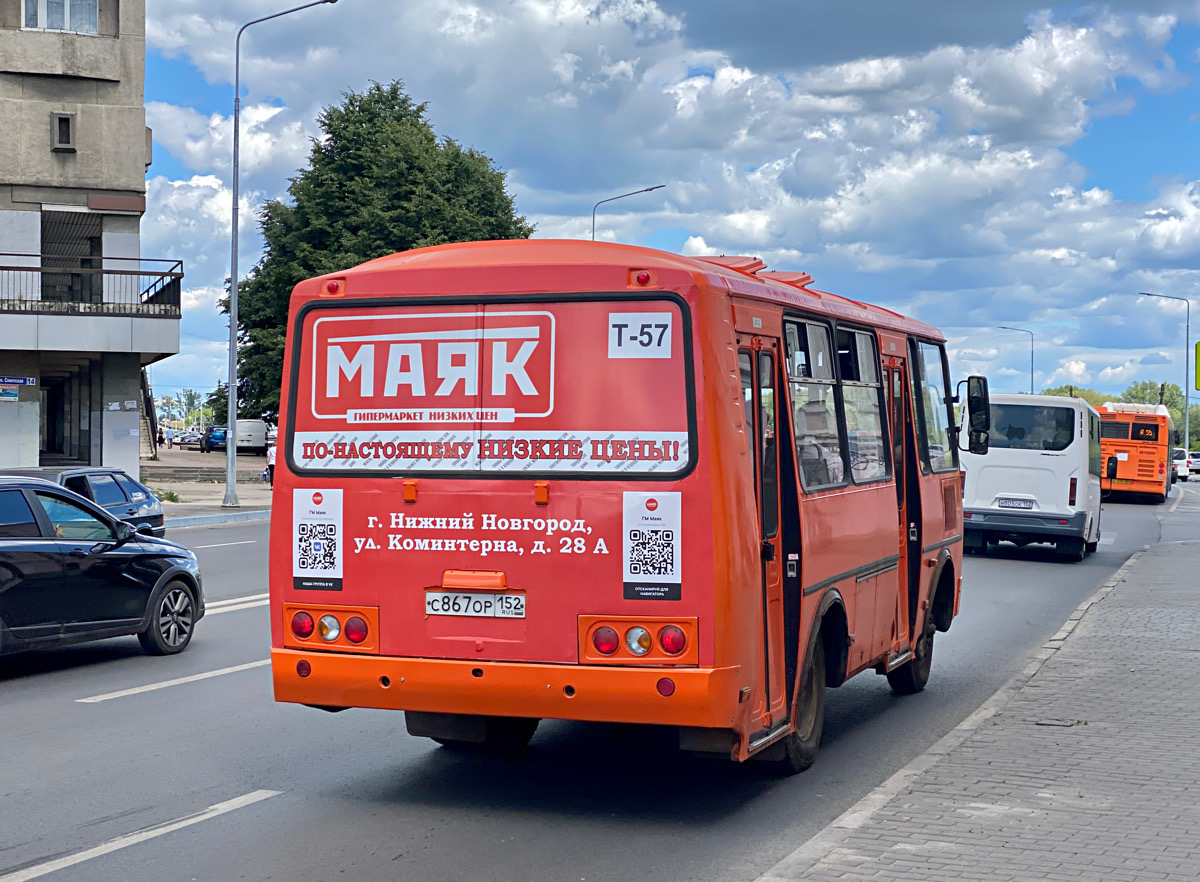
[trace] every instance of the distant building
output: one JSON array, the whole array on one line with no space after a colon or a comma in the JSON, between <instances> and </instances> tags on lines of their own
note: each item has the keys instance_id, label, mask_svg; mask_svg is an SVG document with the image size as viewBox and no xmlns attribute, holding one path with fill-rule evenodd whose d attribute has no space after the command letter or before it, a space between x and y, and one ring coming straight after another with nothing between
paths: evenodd
<instances>
[{"instance_id":1,"label":"distant building","mask_svg":"<svg viewBox=\"0 0 1200 882\"><path fill-rule=\"evenodd\" d=\"M146 171L151 161L151 134L145 123L145 0L0 0L0 116L7 136L0 152L0 469L69 461L117 466L138 474L139 448L147 430L143 367L178 351L182 263L141 258L140 221L145 209Z\"/></svg>"}]
</instances>

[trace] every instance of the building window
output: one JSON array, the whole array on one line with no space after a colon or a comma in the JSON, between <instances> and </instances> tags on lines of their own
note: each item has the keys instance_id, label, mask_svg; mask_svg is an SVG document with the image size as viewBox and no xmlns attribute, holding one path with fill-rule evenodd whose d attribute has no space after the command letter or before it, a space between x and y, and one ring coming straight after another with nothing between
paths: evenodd
<instances>
[{"instance_id":1,"label":"building window","mask_svg":"<svg viewBox=\"0 0 1200 882\"><path fill-rule=\"evenodd\" d=\"M66 31L93 35L98 33L98 10L99 0L25 0L25 10L24 23L26 28Z\"/></svg>"},{"instance_id":2,"label":"building window","mask_svg":"<svg viewBox=\"0 0 1200 882\"><path fill-rule=\"evenodd\" d=\"M72 153L76 152L75 125L75 114L53 112L51 116L52 138L52 152L67 152Z\"/></svg>"}]
</instances>

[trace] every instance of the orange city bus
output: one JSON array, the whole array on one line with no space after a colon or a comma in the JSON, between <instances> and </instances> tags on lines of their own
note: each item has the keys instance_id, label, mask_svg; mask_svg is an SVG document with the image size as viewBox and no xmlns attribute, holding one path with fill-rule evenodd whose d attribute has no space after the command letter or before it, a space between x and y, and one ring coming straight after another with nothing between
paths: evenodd
<instances>
[{"instance_id":1,"label":"orange city bus","mask_svg":"<svg viewBox=\"0 0 1200 882\"><path fill-rule=\"evenodd\" d=\"M962 554L961 489L949 372L941 333L924 323L815 289L808 275L768 272L757 257L681 257L639 247L575 241L521 240L437 246L389 256L298 284L291 297L281 410L283 450L276 473L269 567L275 699L332 710L355 707L405 710L408 732L447 743L523 747L541 718L674 725L683 749L776 760L795 772L811 765L822 734L824 691L867 669L885 675L895 693L917 693L929 677L934 633L948 629L958 609ZM972 402L987 413L986 383Z\"/></svg>"},{"instance_id":2,"label":"orange city bus","mask_svg":"<svg viewBox=\"0 0 1200 882\"><path fill-rule=\"evenodd\" d=\"M1097 409L1101 419L1101 453L1107 467L1102 479L1102 491L1119 491L1146 494L1161 503L1167 499L1172 479L1172 446L1174 431L1168 409L1163 405L1108 402Z\"/></svg>"}]
</instances>

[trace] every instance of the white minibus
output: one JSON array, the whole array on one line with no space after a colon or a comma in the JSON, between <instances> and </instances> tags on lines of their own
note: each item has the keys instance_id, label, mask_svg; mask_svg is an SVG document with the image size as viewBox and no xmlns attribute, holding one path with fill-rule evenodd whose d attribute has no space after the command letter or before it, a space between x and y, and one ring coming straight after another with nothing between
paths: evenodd
<instances>
[{"instance_id":1,"label":"white minibus","mask_svg":"<svg viewBox=\"0 0 1200 882\"><path fill-rule=\"evenodd\" d=\"M1054 543L1059 554L1071 560L1082 560L1086 552L1095 552L1100 536L1101 498L1100 416L1083 399L1057 396L992 394L988 453L980 456L965 451L960 458L965 472L963 508L965 550L982 554L993 544L1007 540L1021 546L1031 543Z\"/></svg>"},{"instance_id":2,"label":"white minibus","mask_svg":"<svg viewBox=\"0 0 1200 882\"><path fill-rule=\"evenodd\" d=\"M237 450L246 450L265 455L268 446L267 437L267 424L262 419L244 419L239 417L237 421Z\"/></svg>"}]
</instances>

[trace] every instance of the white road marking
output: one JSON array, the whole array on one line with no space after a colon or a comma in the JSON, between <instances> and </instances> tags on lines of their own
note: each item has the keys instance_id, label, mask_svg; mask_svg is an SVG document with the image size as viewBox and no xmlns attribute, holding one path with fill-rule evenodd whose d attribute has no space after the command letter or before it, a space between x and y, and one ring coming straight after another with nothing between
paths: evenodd
<instances>
[{"instance_id":1,"label":"white road marking","mask_svg":"<svg viewBox=\"0 0 1200 882\"><path fill-rule=\"evenodd\" d=\"M1183 492L1180 492L1169 510L1169 513L1174 513L1182 501L1184 496Z\"/></svg>"},{"instance_id":2,"label":"white road marking","mask_svg":"<svg viewBox=\"0 0 1200 882\"><path fill-rule=\"evenodd\" d=\"M192 550L215 548L225 547L249 544L255 544L260 540L249 540L243 541L215 544L194 546Z\"/></svg>"},{"instance_id":3,"label":"white road marking","mask_svg":"<svg viewBox=\"0 0 1200 882\"><path fill-rule=\"evenodd\" d=\"M1114 544L1116 540L1116 535L1103 537L1098 540L1098 545L1103 546L1109 546Z\"/></svg>"},{"instance_id":4,"label":"white road marking","mask_svg":"<svg viewBox=\"0 0 1200 882\"><path fill-rule=\"evenodd\" d=\"M116 851L202 822L280 794L279 790L258 790L236 798L214 805L198 813L118 837L100 845L83 851L24 869L0 877L0 882L26 882Z\"/></svg>"},{"instance_id":5,"label":"white road marking","mask_svg":"<svg viewBox=\"0 0 1200 882\"><path fill-rule=\"evenodd\" d=\"M269 597L268 593L265 592L257 594L206 602L206 611L213 608L218 608L226 606L238 605L256 601L265 600Z\"/></svg>"},{"instance_id":6,"label":"white road marking","mask_svg":"<svg viewBox=\"0 0 1200 882\"><path fill-rule=\"evenodd\" d=\"M220 600L206 603L205 611L207 616L264 606L268 604L269 594L264 593Z\"/></svg>"},{"instance_id":7,"label":"white road marking","mask_svg":"<svg viewBox=\"0 0 1200 882\"><path fill-rule=\"evenodd\" d=\"M198 681L214 677L243 671L268 665L271 660L265 659L259 661L161 682L86 698L74 700L78 703L96 703ZM0 882L5 882L4 878L0 878Z\"/></svg>"},{"instance_id":8,"label":"white road marking","mask_svg":"<svg viewBox=\"0 0 1200 882\"><path fill-rule=\"evenodd\" d=\"M265 599L261 600L253 601L241 604L224 606L214 609L206 609L206 615L214 615L231 612L260 607L268 605L269 601Z\"/></svg>"}]
</instances>

